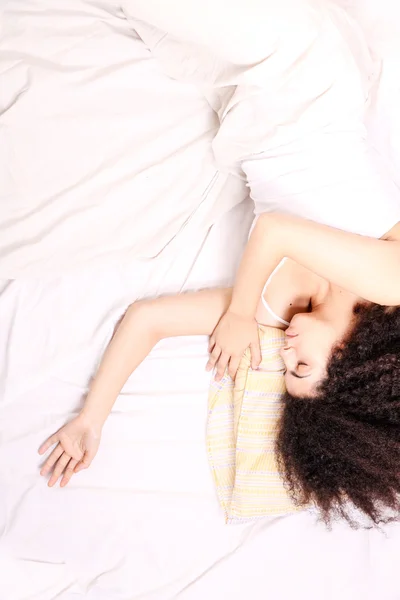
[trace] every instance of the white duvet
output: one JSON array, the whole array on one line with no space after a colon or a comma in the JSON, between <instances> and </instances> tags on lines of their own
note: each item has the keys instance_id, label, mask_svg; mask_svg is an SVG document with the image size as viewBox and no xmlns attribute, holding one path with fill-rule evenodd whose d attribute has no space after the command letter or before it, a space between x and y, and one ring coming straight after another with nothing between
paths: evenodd
<instances>
[{"instance_id":1,"label":"white duvet","mask_svg":"<svg viewBox=\"0 0 400 600\"><path fill-rule=\"evenodd\" d=\"M0 277L14 277L60 273L90 261L118 261L141 257L149 259L160 254L177 239L198 229L205 230L217 217L243 198L242 183L237 181L225 187L227 177L218 172L210 145L218 124L216 116L204 97L195 87L174 82L165 75L114 2L24 0L2 3L0 10Z\"/></svg>"},{"instance_id":2,"label":"white duvet","mask_svg":"<svg viewBox=\"0 0 400 600\"><path fill-rule=\"evenodd\" d=\"M328 181L332 194L349 204L341 187L333 191L337 181L344 181L349 160L343 153L343 146L352 158L360 153L352 139L362 139L365 100L373 88L371 125L379 150L391 160L394 179L399 161L397 103L400 85L394 80L398 45L393 10L389 20L378 19L374 11L362 12L356 4L342 1L370 32L372 23L379 23L378 32L370 36L374 49L372 62L360 29L330 1L302 0L234 2L228 6L225 0L204 3L175 1L166 8L157 0L92 0L23 0L0 5L0 276L10 278L67 272L86 264L115 264L138 257L150 261L159 255L177 252L195 231L204 231L222 214L243 199L245 174L241 171L241 161L266 155L267 190L256 212L279 208L360 233L379 235L386 231L363 227L360 213L375 212L374 200L360 200L372 186L366 185L357 202L345 179L354 214L345 219L343 210L325 192ZM296 177L296 165L300 160L311 187ZM337 141L328 141L329 153L322 151L327 136L339 136ZM306 189L305 204L296 202L296 194ZM384 224L393 225L393 208L389 210ZM358 171L367 175L371 168L362 163ZM309 137L314 137L312 154L308 154ZM381 72L381 85L375 90L374 86ZM285 197L295 199L291 204L280 200ZM381 55L386 59L381 70Z\"/></svg>"}]
</instances>

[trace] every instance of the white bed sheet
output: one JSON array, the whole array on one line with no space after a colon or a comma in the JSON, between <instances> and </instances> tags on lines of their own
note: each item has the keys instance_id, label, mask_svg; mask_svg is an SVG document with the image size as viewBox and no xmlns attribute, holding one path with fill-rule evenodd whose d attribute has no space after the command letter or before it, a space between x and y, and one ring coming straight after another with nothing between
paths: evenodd
<instances>
[{"instance_id":1,"label":"white bed sheet","mask_svg":"<svg viewBox=\"0 0 400 600\"><path fill-rule=\"evenodd\" d=\"M173 264L163 260L154 271L141 262L119 268L119 272L104 269L38 282L13 282L4 287L0 300L2 323L0 346L1 364L0 445L0 600L77 600L82 597L92 600L157 600L219 598L263 600L267 597L284 600L294 597L310 600L395 600L398 587L395 567L400 529L393 525L387 537L377 532L353 531L339 523L329 532L309 514L239 526L225 526L207 462L205 442L206 405L209 377L205 372L206 342L204 338L173 339L160 344L127 383L106 426L100 452L90 469L75 477L67 489L49 489L38 473L39 461L36 451L40 443L78 408L96 361L108 340L115 323L127 304L138 295L230 283L251 222L251 206L246 202L229 213L205 238L199 234Z\"/></svg>"},{"instance_id":2,"label":"white bed sheet","mask_svg":"<svg viewBox=\"0 0 400 600\"><path fill-rule=\"evenodd\" d=\"M205 230L218 216L243 199L243 183L220 173L215 164L211 147L218 123L216 115L202 94L194 86L170 80L162 71L135 32L114 0L21 0L0 4L0 277L11 278L62 272L88 262L118 261L140 257L151 258L179 244L183 236L201 228Z\"/></svg>"}]
</instances>

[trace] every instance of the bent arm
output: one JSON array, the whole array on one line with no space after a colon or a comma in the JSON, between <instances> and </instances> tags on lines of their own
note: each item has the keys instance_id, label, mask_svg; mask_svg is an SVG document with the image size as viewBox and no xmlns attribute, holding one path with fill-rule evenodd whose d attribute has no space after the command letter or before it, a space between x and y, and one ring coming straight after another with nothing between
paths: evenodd
<instances>
[{"instance_id":1,"label":"bent arm","mask_svg":"<svg viewBox=\"0 0 400 600\"><path fill-rule=\"evenodd\" d=\"M400 304L400 256L399 223L392 231L386 240L379 240L346 232L313 222L298 218L275 214L264 214L258 219L244 253L233 292L231 311L254 315L264 283L274 268L285 255L311 271L353 294L375 303L388 306Z\"/></svg>"},{"instance_id":2,"label":"bent arm","mask_svg":"<svg viewBox=\"0 0 400 600\"><path fill-rule=\"evenodd\" d=\"M90 421L102 426L107 418L122 388L131 374L148 355L157 342L164 338L177 336L198 335L210 335L221 317L227 311L231 298L231 289L216 289L136 302L129 307L115 333L103 357L96 375L92 383L82 412L88 417Z\"/></svg>"}]
</instances>

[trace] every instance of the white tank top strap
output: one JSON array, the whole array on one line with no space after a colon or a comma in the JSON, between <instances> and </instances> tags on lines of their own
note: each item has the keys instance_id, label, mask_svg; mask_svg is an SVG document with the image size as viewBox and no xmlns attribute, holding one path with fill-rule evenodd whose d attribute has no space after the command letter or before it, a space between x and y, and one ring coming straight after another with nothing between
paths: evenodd
<instances>
[{"instance_id":1,"label":"white tank top strap","mask_svg":"<svg viewBox=\"0 0 400 600\"><path fill-rule=\"evenodd\" d=\"M280 268L282 267L286 260L286 256L276 267L271 274L267 280L264 286L261 298L263 304L268 313L277 321L285 326L289 326L290 323L277 315L275 313L271 308L265 299L264 296L266 290L273 277Z\"/></svg>"}]
</instances>

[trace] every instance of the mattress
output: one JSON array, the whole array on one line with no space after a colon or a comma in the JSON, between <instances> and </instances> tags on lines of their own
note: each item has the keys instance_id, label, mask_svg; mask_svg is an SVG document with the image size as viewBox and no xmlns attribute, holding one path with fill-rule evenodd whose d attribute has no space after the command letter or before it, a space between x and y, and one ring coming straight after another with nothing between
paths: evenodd
<instances>
[{"instance_id":1,"label":"mattress","mask_svg":"<svg viewBox=\"0 0 400 600\"><path fill-rule=\"evenodd\" d=\"M202 600L206 598L301 600L395 600L400 596L397 573L400 527L394 524L381 531L353 530L339 521L329 530L308 513L232 526L225 525L207 462L205 438L209 376L205 371L207 341L204 337L176 338L161 342L128 381L105 428L100 450L90 469L74 477L68 487L49 489L39 473L38 445L78 410L91 377L121 315L129 304L140 297L231 284L253 217L243 186L224 178L218 180L209 144L216 126L215 114L196 88L168 80L118 9L117 3L76 1L62 5L40 0L24 0L2 4L0 49L14 67L3 71L2 103L0 149L9 156L10 130L19 132L11 170L1 167L3 200L19 198L14 212L3 221L2 252L0 302L0 600ZM395 159L395 134L390 143L381 135L382 147ZM388 124L390 102L382 92L380 104ZM170 110L156 112L161 96ZM142 235L133 245L132 227ZM393 78L387 88L394 94L397 84ZM149 176L158 183L156 190L148 184ZM96 217L98 201L105 211ZM58 214L59 198L66 212ZM24 81L33 84L25 93ZM181 203L192 190L188 204Z\"/></svg>"}]
</instances>

